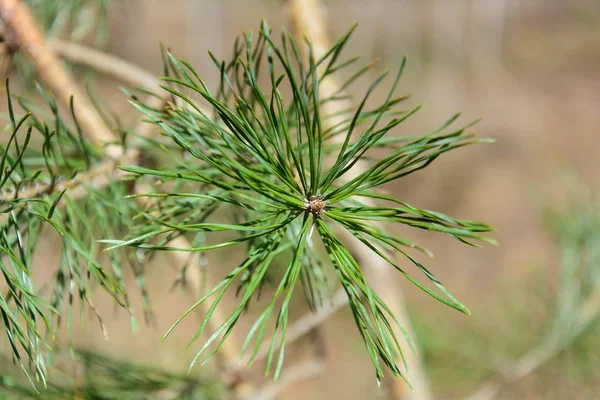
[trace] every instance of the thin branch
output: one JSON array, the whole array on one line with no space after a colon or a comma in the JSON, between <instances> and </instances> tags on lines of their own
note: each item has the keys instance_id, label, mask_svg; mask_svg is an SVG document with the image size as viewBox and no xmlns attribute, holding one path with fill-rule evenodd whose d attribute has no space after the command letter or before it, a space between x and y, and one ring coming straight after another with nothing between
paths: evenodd
<instances>
[{"instance_id":1,"label":"thin branch","mask_svg":"<svg viewBox=\"0 0 600 400\"><path fill-rule=\"evenodd\" d=\"M344 306L348 304L348 297L343 289L339 289L332 297L330 302L322 306L317 313L308 312L293 322L288 328L285 338L285 344L286 346L307 334L314 328L319 326L333 314ZM268 354L272 340L265 340L260 346L255 358L255 362L264 359ZM245 365L249 362L250 356L246 355L238 364ZM279 342L275 347L275 351L279 349L281 345ZM241 366L235 369L241 372Z\"/></svg>"},{"instance_id":2,"label":"thin branch","mask_svg":"<svg viewBox=\"0 0 600 400\"><path fill-rule=\"evenodd\" d=\"M5 39L12 48L17 48L27 53L35 66L41 78L55 93L64 104L68 105L72 96L75 107L78 111L79 121L83 129L96 145L102 145L116 141L116 136L103 122L101 117L91 103L82 93L72 77L62 62L47 45L43 34L39 26L35 23L27 5L18 0L0 0L0 17L5 25ZM107 153L112 159L119 158L123 149L119 146L107 146Z\"/></svg>"},{"instance_id":3,"label":"thin branch","mask_svg":"<svg viewBox=\"0 0 600 400\"><path fill-rule=\"evenodd\" d=\"M276 399L280 392L293 383L310 379L315 377L322 373L324 369L324 362L319 359L315 359L297 364L284 371L281 378L277 381L271 383L260 389L254 394L246 398L248 400L272 400Z\"/></svg>"},{"instance_id":4,"label":"thin branch","mask_svg":"<svg viewBox=\"0 0 600 400\"><path fill-rule=\"evenodd\" d=\"M469 400L492 400L498 396L503 388L522 379L542 366L552 359L563 350L567 346L558 346L550 341L546 341L513 363L502 369L512 371L502 376L492 378L483 384L470 395L464 399Z\"/></svg>"},{"instance_id":5,"label":"thin branch","mask_svg":"<svg viewBox=\"0 0 600 400\"><path fill-rule=\"evenodd\" d=\"M96 187L105 187L110 181L110 177L116 170L116 160L108 160L91 167L90 169L77 175L73 178L62 181L53 182L49 182L42 184L38 183L20 189L3 192L0 199L8 201L18 198L34 198L44 194L48 194L68 190L70 198L80 198L85 194L89 185Z\"/></svg>"},{"instance_id":6,"label":"thin branch","mask_svg":"<svg viewBox=\"0 0 600 400\"><path fill-rule=\"evenodd\" d=\"M56 39L49 39L48 44L53 51L72 62L86 66L99 72L111 76L120 80L143 88L152 91L158 89L160 81L155 75L136 65L119 58L93 48L75 43Z\"/></svg>"},{"instance_id":7,"label":"thin branch","mask_svg":"<svg viewBox=\"0 0 600 400\"><path fill-rule=\"evenodd\" d=\"M393 312L404 328L410 334L412 330L405 306L404 299L397 285L393 271L384 259L375 256L368 248L362 246L353 246L354 252L360 264L369 265L369 269L364 271L374 291L389 305ZM328 38L322 2L315 0L289 0L291 16L297 36L305 35L312 44L314 53L317 59L325 54L331 47ZM415 390L414 392L400 379L394 379L389 382L391 391L395 399L427 400L431 397L429 391L425 373L418 355L412 352L406 352L406 358L411 369L410 380ZM324 129L336 125L343 116L337 112L348 108L352 105L347 101L337 101L323 103L323 115L340 115L335 118L329 118L324 121ZM332 75L320 82L319 90L321 98L326 98L335 94L339 87L336 77ZM349 179L365 171L369 166L361 159L343 179ZM347 231L342 231L345 241L355 243L356 239ZM397 338L404 338L405 333L395 328ZM334 140L343 141L343 137L339 135ZM365 200L366 205L372 205L370 201Z\"/></svg>"}]
</instances>

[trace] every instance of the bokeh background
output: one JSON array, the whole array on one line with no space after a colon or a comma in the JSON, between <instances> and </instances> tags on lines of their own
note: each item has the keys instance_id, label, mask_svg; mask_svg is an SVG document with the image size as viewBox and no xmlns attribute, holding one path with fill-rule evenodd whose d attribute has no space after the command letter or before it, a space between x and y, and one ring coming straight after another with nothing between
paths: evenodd
<instances>
[{"instance_id":1,"label":"bokeh background","mask_svg":"<svg viewBox=\"0 0 600 400\"><path fill-rule=\"evenodd\" d=\"M587 274L565 277L565 265L585 263L586 272L600 271L600 208L592 206L600 177L600 2L592 0L397 0L351 1L327 0L324 4L330 38L340 37L356 22L360 23L345 54L360 54L363 60L382 59L373 74L398 64L406 53L410 62L398 92L412 93L412 103L426 105L412 120L395 131L398 136L428 132L457 111L463 111L463 122L483 117L476 130L484 137L495 138L498 143L468 147L441 158L433 166L385 189L404 201L457 217L484 221L496 227L499 246L471 249L445 237L414 231L411 236L437 255L427 265L474 314L468 317L451 310L402 282L407 304L433 399L464 399L491 385L497 399L600 399L600 331L593 317L569 340L560 340L574 323L567 317L579 313L584 305L594 318L600 301L578 302L581 290L565 291L566 280L587 279ZM218 73L206 52L210 48L220 59L229 56L234 38L242 31L256 30L263 16L274 29L291 28L288 6L281 0L212 1L208 0L125 0L111 2L106 51L160 75L161 69L159 42L190 62L208 82L217 82ZM156 325L131 333L126 315L102 306L111 340L106 341L92 321L73 335L77 345L91 350L175 372L185 371L193 354L180 353L198 322L186 321L187 328L175 330L175 338L159 345L160 336L191 303L190 297L171 291L167 281L177 273L160 256L147 279L156 313ZM279 394L280 399L386 399L386 390L377 388L373 371L349 311L342 308L323 324L327 357L323 374L291 385ZM102 98L128 122L137 118L112 78L94 76L94 86ZM289 364L308 350L307 340L296 345L287 358ZM524 356L537 361L531 372L522 373ZM41 262L51 264L53 242L49 241ZM212 259L219 268L229 261L226 254ZM81 68L73 67L81 81L90 77ZM352 89L358 96L365 90L367 80ZM592 254L580 259L565 254Z\"/></svg>"}]
</instances>

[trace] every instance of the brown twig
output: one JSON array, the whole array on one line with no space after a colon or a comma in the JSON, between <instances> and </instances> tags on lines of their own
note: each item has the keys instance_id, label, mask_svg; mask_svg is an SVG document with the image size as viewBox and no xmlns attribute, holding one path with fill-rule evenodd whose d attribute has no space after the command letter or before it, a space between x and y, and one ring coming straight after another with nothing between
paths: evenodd
<instances>
[{"instance_id":1,"label":"brown twig","mask_svg":"<svg viewBox=\"0 0 600 400\"><path fill-rule=\"evenodd\" d=\"M116 165L114 159L97 164L86 171L78 174L74 178L62 181L54 182L40 183L22 188L18 191L14 190L5 192L4 191L0 197L3 200L11 200L17 198L33 198L45 194L69 190L69 196L73 198L79 198L85 194L86 189L83 185L92 185L96 187L102 187L108 184L110 180L110 176L116 171Z\"/></svg>"},{"instance_id":2,"label":"brown twig","mask_svg":"<svg viewBox=\"0 0 600 400\"><path fill-rule=\"evenodd\" d=\"M320 325L329 317L338 310L348 304L348 297L343 289L339 289L332 297L330 302L322 306L317 313L307 313L294 321L289 327L286 333L285 342L286 346L304 336L316 327ZM265 340L261 345L253 362L263 360L268 354L271 344L271 340ZM241 359L240 365L246 365L251 357L248 355ZM279 350L280 344L275 345L275 350Z\"/></svg>"},{"instance_id":3,"label":"brown twig","mask_svg":"<svg viewBox=\"0 0 600 400\"><path fill-rule=\"evenodd\" d=\"M111 76L125 82L153 91L159 88L160 81L155 75L136 65L119 58L93 48L75 43L51 38L48 42L49 47L58 54L74 63L81 64L93 69L98 72Z\"/></svg>"},{"instance_id":4,"label":"brown twig","mask_svg":"<svg viewBox=\"0 0 600 400\"><path fill-rule=\"evenodd\" d=\"M395 281L395 277L386 261L374 255L370 250L363 246L355 246L355 255L364 266L368 261L369 269L364 271L374 290L389 306L406 331L411 332L411 327L404 303L404 299ZM297 36L303 34L311 41L316 59L320 57L330 48L322 4L317 0L289 0L291 17ZM389 381L394 399L400 399L425 400L430 398L426 377L422 367L420 358L416 353L406 352L407 361L411 368L411 383L415 389L414 393L400 378ZM334 75L320 82L319 88L320 96L326 98L336 93L339 85ZM335 115L339 111L348 108L352 105L345 101L323 103L323 115ZM364 172L368 166L363 161L359 161L350 172L350 176ZM329 127L337 125L343 116L338 113L339 117L328 118L325 122ZM355 238L346 231L342 232L346 241L356 243ZM404 333L397 328L396 336L404 339ZM337 140L344 140L338 134ZM408 342L403 344L408 348Z\"/></svg>"}]
</instances>

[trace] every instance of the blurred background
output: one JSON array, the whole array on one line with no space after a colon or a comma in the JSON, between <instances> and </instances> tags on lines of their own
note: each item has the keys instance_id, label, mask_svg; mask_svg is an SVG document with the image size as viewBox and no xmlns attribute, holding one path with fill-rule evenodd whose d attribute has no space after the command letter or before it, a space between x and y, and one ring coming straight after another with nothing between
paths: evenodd
<instances>
[{"instance_id":1,"label":"blurred background","mask_svg":"<svg viewBox=\"0 0 600 400\"><path fill-rule=\"evenodd\" d=\"M474 249L426 232L411 232L412 237L437 255L427 266L473 313L469 317L450 310L407 284L401 282L432 399L535 399L600 399L600 329L596 323L600 310L600 205L596 195L600 176L600 2L593 0L390 0L356 1L327 0L323 2L330 40L341 36L356 22L360 23L344 54L360 54L363 60L382 59L372 78L386 67L395 67L407 53L409 64L398 92L412 93L412 103L426 105L414 118L395 131L398 136L428 132L458 111L463 111L463 122L483 117L477 128L481 136L497 139L497 143L469 147L444 156L431 167L386 189L403 201L457 217L485 221L498 229L494 236L501 245ZM281 0L214 1L210 0L124 0L107 2L106 30L102 41L89 32L74 38L89 45L99 45L107 52L159 75L162 71L160 43L191 63L208 82L217 83L219 74L206 52L210 49L219 58L229 57L234 39L242 31L256 31L263 16L274 29L291 28L289 7ZM126 314L103 306L110 339L106 342L94 323L73 334L77 347L176 373L186 372L192 354L180 354L197 322L185 321L190 330L180 329L165 344L158 344L163 333L190 304L190 298L170 290L165 280L177 273L158 256L157 267L147 277L157 322L132 334ZM386 399L389 393L377 387L373 370L349 310L342 308L323 323L326 366L317 377L291 384L279 393L279 399ZM108 77L93 76L76 65L73 70L82 81L92 79L97 92L125 122L139 118L118 89L120 83ZM286 358L290 365L309 345L301 340ZM91 11L78 17L81 24L94 24L98 14ZM210 366L195 369L192 373L217 379ZM366 78L352 90L359 97L369 84ZM51 264L53 243L49 240L43 261ZM59 31L52 33L66 40L71 37ZM34 10L44 1L32 1Z\"/></svg>"}]
</instances>

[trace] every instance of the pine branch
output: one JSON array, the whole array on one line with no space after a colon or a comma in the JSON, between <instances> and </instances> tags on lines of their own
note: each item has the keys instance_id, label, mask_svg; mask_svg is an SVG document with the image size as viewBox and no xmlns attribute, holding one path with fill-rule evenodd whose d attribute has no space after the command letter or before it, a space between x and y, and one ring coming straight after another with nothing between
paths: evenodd
<instances>
[{"instance_id":1,"label":"pine branch","mask_svg":"<svg viewBox=\"0 0 600 400\"><path fill-rule=\"evenodd\" d=\"M192 367L206 351L208 361L225 342L253 296L260 292L272 263L278 254L288 254L291 259L271 301L249 332L243 350L254 340L249 363L254 362L260 350L269 318L278 308L275 333L267 351L267 372L274 367L276 378L281 370L288 325L289 302L296 282L301 280L310 308L320 307L324 286L323 257L317 253L312 238L313 232L318 233L328 257L349 299L356 322L380 380L384 365L396 375L405 377L393 360L402 350L390 319L397 322L388 306L367 282L359 264L329 226L343 228L421 289L441 302L462 312L469 312L427 269L402 247L427 251L405 239L387 233L373 222L400 223L413 227L446 233L465 244L476 245L475 241L494 242L481 233L490 231L491 227L477 222L457 220L437 212L419 209L393 198L378 194L371 189L424 168L446 151L482 141L465 132L468 126L449 133L440 133L458 117L453 117L441 127L426 135L409 138L383 138L386 133L418 110L396 111L392 108L406 97L391 98L404 68L402 64L384 104L372 110L363 110L366 99L385 74L376 81L357 110L342 110L347 114L338 126L328 129L327 120L335 115L321 113L321 105L339 100L336 96L322 97L321 82L335 71L351 64L337 59L351 32L338 41L323 57L317 58L309 46L309 66L303 63L298 45L290 35L284 33L281 46L276 45L264 20L258 38L247 35L235 47L231 61L220 61L211 55L221 74L220 88L213 92L187 62L167 53L172 74L161 87L183 103L160 111L136 100L133 105L164 131L173 143L162 148L175 164L170 167L156 169L133 166L122 167L135 179L158 179L163 187L145 195L155 200L145 212L143 223L133 228L129 237L119 240L105 240L111 251L126 246L145 250L200 252L246 243L246 259L176 321L165 337L192 311L215 297L190 346L198 339L208 326L220 300L234 283L239 281L240 305L218 328L197 354ZM344 175L361 161L365 152L375 146L392 150L350 180ZM439 293L418 282L391 258L393 252L403 255L437 287ZM187 233L194 236L199 243L190 249L168 245L173 237ZM260 65L265 58L272 86L271 93L266 93L258 86ZM205 245L206 234L219 231L237 233L237 237L212 245ZM211 216L224 207L235 223L211 223ZM183 93L193 93L207 102L215 111L214 115L206 115L195 100ZM293 101L287 105L279 89L283 81L292 88ZM364 124L368 126L355 141L351 135L355 127ZM370 205L370 198L392 203L394 207ZM343 143L334 141L336 130L346 131ZM396 116L382 128L376 128L381 119ZM327 65L322 73L316 66ZM276 348L280 354L275 366ZM276 76L278 69L286 72Z\"/></svg>"},{"instance_id":2,"label":"pine branch","mask_svg":"<svg viewBox=\"0 0 600 400\"><path fill-rule=\"evenodd\" d=\"M50 182L43 184L36 182L35 186L21 188L18 194L14 191L2 192L2 199L8 200L18 195L22 197L36 197L42 194L47 194L69 190L70 198L77 199L86 196L88 188L78 186L82 185L91 186L98 190L109 184L112 178L123 174L117 169L121 165L138 164L141 154L141 149L133 143L116 153L122 155L115 159L108 159L93 167L88 171L79 174L71 179L56 183ZM161 81L149 72L138 66L98 50L80 44L53 39L47 42L51 49L71 62L84 65L98 72L106 74L132 85L136 85L149 91L156 91L159 87ZM132 130L141 138L149 138L154 125L141 121ZM165 104L165 100L159 96L148 96L145 102L150 108L162 108ZM192 281L198 281L192 277Z\"/></svg>"},{"instance_id":3,"label":"pine branch","mask_svg":"<svg viewBox=\"0 0 600 400\"><path fill-rule=\"evenodd\" d=\"M287 320L295 284L301 283L310 309L322 307L324 294L331 289L324 266L331 265L348 299L358 328L380 381L385 370L405 379L407 374L395 363L398 358L406 364L400 339L406 332L380 294L369 284L362 263L338 238L338 230L367 246L371 257L377 256L429 295L460 312L469 312L408 250L427 251L406 239L387 232L383 225L398 224L447 234L459 241L476 247L478 241L493 243L486 235L492 228L482 223L455 219L434 211L420 209L374 191L378 186L423 169L445 152L485 140L476 139L467 126L448 133L442 133L457 117L430 133L416 137L383 137L419 109L401 110L393 108L407 97L392 97L405 66L404 61L384 103L373 109L365 109L368 96L386 76L382 74L374 83L357 109L343 106L343 91L373 65L369 64L344 83L336 86L330 76L358 59L339 63L338 58L352 32L320 55L308 42L308 62L302 57L299 44L285 32L277 45L265 20L257 37L246 35L236 43L231 61L220 61L210 54L221 75L220 87L213 92L188 63L165 52L165 83L161 87L169 101L132 97L132 104L164 134L158 138L139 126L134 135L142 142L124 147L114 144L108 150L114 161L126 154L132 165L119 167L127 173L128 188L121 182L107 188L111 193L91 192L89 197L109 204L90 204L99 211L103 234L120 239L108 239L111 263L119 284L122 280L119 253L133 247L138 255L161 250L168 251L177 262L188 263L187 255L242 244L246 246L245 259L211 290L202 296L165 334L165 339L182 319L201 306L205 316L190 345L208 330L212 334L197 354L190 368L207 352L206 363L220 348L230 358L235 353L228 337L253 297L259 296L274 264L284 260L284 273L269 302L249 332L242 351L253 343L249 364L266 356L266 373L273 369L277 378L282 370L286 337L292 327ZM47 99L57 122L54 134L36 118L34 125L46 138L41 158L50 177L61 176L74 168L61 153L69 138L88 168L98 162L99 153L94 153L93 163L82 133L101 143L102 132L81 130L73 113L79 135L59 136L65 130L52 99ZM58 208L63 192L46 198L9 201L9 210L25 210L38 199L45 205L40 217L44 221L61 229L68 226L68 244L77 246L80 234L92 234L86 212L72 201L65 209L71 225ZM17 188L38 178L27 170L23 161L31 129L23 145L15 138L10 155L4 157L10 167L1 185L9 179ZM234 283L238 283L239 304L229 316L218 316L217 304ZM161 152L166 162L155 169L139 165L143 147ZM396 253L403 256L435 286L433 290L412 277L395 260ZM276 314L275 331L267 350L262 347L269 319ZM129 197L145 210L133 218L135 207L120 201L124 189L132 191ZM264 92L258 84L260 74L266 67L272 90ZM371 164L364 164L366 151L377 148L389 151L381 158L369 157ZM107 225L106 205L121 213L114 225ZM216 244L207 244L211 232L234 235ZM17 125L11 110L12 135L6 153L28 113ZM23 254L18 221L11 222L18 248ZM59 144L56 155L44 152L51 137ZM111 290L109 278L94 264L98 279ZM291 88L293 98L289 102L279 90L281 85ZM33 42L44 55L53 54L40 40ZM87 261L94 262L89 250L74 249ZM231 217L227 224L213 218L219 213ZM7 249L15 247L12 237L6 236ZM21 47L31 51L32 43L21 40ZM203 111L202 100L215 112L209 114ZM124 238L119 234L124 222L129 232ZM78 104L89 116L89 104ZM16 264L21 260L15 253L10 259ZM24 10L18 3L11 2L13 9ZM39 375L44 375L43 364L38 363ZM92 306L85 291L80 296ZM18 287L19 297L28 289ZM61 275L70 264L62 263ZM187 263L184 273L194 272ZM62 279L59 294L66 288ZM387 205L374 205L375 199Z\"/></svg>"},{"instance_id":4,"label":"pine branch","mask_svg":"<svg viewBox=\"0 0 600 400\"><path fill-rule=\"evenodd\" d=\"M115 153L121 155L116 159L107 159L94 166L89 170L81 173L70 179L59 182L49 182L42 184L36 181L34 186L20 188L19 192L14 191L2 192L2 199L7 200L17 197L36 197L42 194L48 194L69 190L69 194L72 199L78 199L86 195L90 186L96 189L101 189L110 183L112 179L122 175L118 169L118 165L137 164L141 155L141 149L133 143ZM79 44L53 39L47 42L50 48L70 61L82 64L99 72L107 74L130 84L138 85L146 90L153 91L158 89L160 82L154 75L135 65L97 50ZM141 121L133 130L140 138L147 138L151 133L152 125ZM146 102L150 107L157 108L164 106L165 100L158 96L149 96ZM82 184L88 187L80 187Z\"/></svg>"},{"instance_id":5,"label":"pine branch","mask_svg":"<svg viewBox=\"0 0 600 400\"><path fill-rule=\"evenodd\" d=\"M62 192L68 190L71 198L78 199L86 195L89 186L99 189L103 188L110 183L112 175L118 171L117 164L114 160L110 160L93 166L87 171L78 174L74 177L63 181L55 182L40 183L36 181L33 185L22 188L10 190L2 193L1 199L7 201L19 198L35 198L44 195L49 195Z\"/></svg>"},{"instance_id":6,"label":"pine branch","mask_svg":"<svg viewBox=\"0 0 600 400\"><path fill-rule=\"evenodd\" d=\"M27 372L21 351L25 353L34 366L35 376L45 382L46 374L44 347L49 348L47 337L54 338L54 322L65 316L70 329L73 304L76 298L80 300L82 318L86 308L92 310L98 317L103 332L104 327L91 298L90 281L97 283L123 307L128 308L128 300L119 273L121 268L117 253L112 256L115 275L111 276L96 260L95 246L86 208L91 207L98 214L105 214L118 190L114 185L108 185L103 195L89 189L88 196L99 200L92 206L88 201L76 203L63 191L57 192L52 188L33 197L21 197L20 188L37 187L38 182L51 182L50 186L69 186L74 180L61 178L74 176L83 169L90 170L100 159L99 154L83 139L73 108L71 108L77 132L70 131L59 115L55 99L38 86L40 93L50 108L53 125L41 121L30 111L31 104L15 96L26 114L17 120L13 100L7 80L8 112L12 131L2 153L0 164L0 188L9 187L16 196L1 199L0 245L2 249L0 264L7 288L6 293L0 294L0 307L5 329L15 358L33 385L33 379ZM51 297L49 302L42 299L32 281L32 259L42 228L48 228L56 233L63 245L57 270L53 274ZM100 222L101 229L112 236L123 220L113 219ZM118 210L126 218L129 209L126 205ZM48 334L42 335L40 320ZM21 130L25 126L27 130L23 139ZM58 204L62 201L66 205L59 210ZM51 231L43 231L46 237ZM65 308L65 296L69 302Z\"/></svg>"},{"instance_id":7,"label":"pine branch","mask_svg":"<svg viewBox=\"0 0 600 400\"><path fill-rule=\"evenodd\" d=\"M392 309L394 314L405 331L396 330L397 337L404 338L407 331L412 336L412 328L405 306L405 301L386 262L383 258L377 257L367 247L358 245L353 248L359 262L370 267L365 272L375 291ZM322 57L331 47L327 39L329 35L326 28L322 2L318 0L289 0L290 13L297 36L304 34L312 44L313 50L317 58ZM391 391L395 399L427 400L431 398L428 382L417 348L406 354L407 362L411 370L410 379L415 391L411 391L409 387L399 380L390 380ZM322 105L324 115L335 115L326 121L330 128L342 124L344 116L341 111L352 107L348 100L341 100L336 102L328 102ZM336 75L332 74L321 82L320 93L325 98L335 96L339 91L340 85L336 80ZM349 172L350 179L365 172L368 168L365 161L359 160ZM355 244L356 240L350 232L343 230L342 235L347 242ZM341 143L344 139L343 135L339 134L332 138L336 143ZM368 206L375 206L374 202L365 198L364 203ZM326 67L322 65L321 70Z\"/></svg>"}]
</instances>

